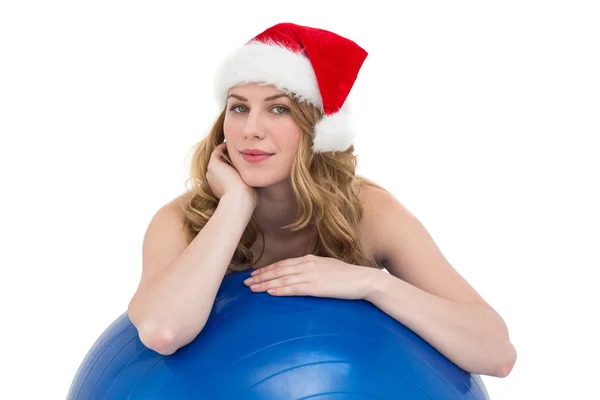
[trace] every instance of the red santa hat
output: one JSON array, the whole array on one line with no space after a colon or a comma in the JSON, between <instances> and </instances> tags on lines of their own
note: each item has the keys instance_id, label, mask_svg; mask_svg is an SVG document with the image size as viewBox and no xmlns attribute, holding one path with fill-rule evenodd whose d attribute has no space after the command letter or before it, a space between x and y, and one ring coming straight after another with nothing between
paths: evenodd
<instances>
[{"instance_id":1,"label":"red santa hat","mask_svg":"<svg viewBox=\"0 0 600 400\"><path fill-rule=\"evenodd\" d=\"M280 23L269 28L252 39L225 59L215 75L216 95L220 105L225 105L229 89L238 85L249 83L270 84L293 95L300 100L313 104L323 112L324 116L315 127L313 146L314 152L345 151L352 145L355 135L349 120L348 104L346 100L368 53L354 42L335 33L320 29L297 25L292 23Z\"/></svg>"}]
</instances>

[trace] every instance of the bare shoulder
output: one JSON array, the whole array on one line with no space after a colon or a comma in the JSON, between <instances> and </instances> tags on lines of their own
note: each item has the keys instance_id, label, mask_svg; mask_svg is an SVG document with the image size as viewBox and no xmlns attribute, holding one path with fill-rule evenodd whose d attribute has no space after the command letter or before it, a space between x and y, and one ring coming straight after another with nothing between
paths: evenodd
<instances>
[{"instance_id":1,"label":"bare shoulder","mask_svg":"<svg viewBox=\"0 0 600 400\"><path fill-rule=\"evenodd\" d=\"M361 187L359 195L364 212L365 227L372 229L376 228L378 223L382 221L392 213L401 213L403 217L411 217L412 215L400 202L393 194L386 190L378 187L365 184ZM372 233L376 232L368 232Z\"/></svg>"},{"instance_id":2,"label":"bare shoulder","mask_svg":"<svg viewBox=\"0 0 600 400\"><path fill-rule=\"evenodd\" d=\"M177 211L181 212L183 205L189 201L193 195L193 190L187 190L176 197L167 202L164 206L165 207L170 209L173 211Z\"/></svg>"},{"instance_id":3,"label":"bare shoulder","mask_svg":"<svg viewBox=\"0 0 600 400\"><path fill-rule=\"evenodd\" d=\"M375 187L365 186L361 193L361 198L364 205L364 221L365 231L373 251L383 262L384 267L393 275L421 289L440 297L459 302L477 303L491 308L467 281L459 274L442 253L432 237L419 219L389 192Z\"/></svg>"},{"instance_id":4,"label":"bare shoulder","mask_svg":"<svg viewBox=\"0 0 600 400\"><path fill-rule=\"evenodd\" d=\"M424 229L417 217L408 209L389 191L370 185L362 185L360 193L360 197L364 212L363 223L365 233L370 239L373 252L388 265L393 262L398 260L398 252L401 246L412 240L417 233L422 236ZM399 273L402 266L391 265L394 272Z\"/></svg>"},{"instance_id":5,"label":"bare shoulder","mask_svg":"<svg viewBox=\"0 0 600 400\"><path fill-rule=\"evenodd\" d=\"M360 225L360 232L361 242L364 248L368 250L377 261L383 263L386 257L385 249L380 246L379 238L381 226L380 221L385 217L386 211L391 203L396 201L390 193L375 186L364 184L360 187L359 197L363 210L363 216Z\"/></svg>"}]
</instances>

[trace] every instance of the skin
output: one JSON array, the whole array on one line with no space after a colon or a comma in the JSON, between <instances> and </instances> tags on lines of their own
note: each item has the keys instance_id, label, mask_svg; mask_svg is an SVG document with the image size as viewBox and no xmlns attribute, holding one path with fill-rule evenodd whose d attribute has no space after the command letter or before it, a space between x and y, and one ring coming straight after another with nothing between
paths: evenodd
<instances>
[{"instance_id":1,"label":"skin","mask_svg":"<svg viewBox=\"0 0 600 400\"><path fill-rule=\"evenodd\" d=\"M505 322L500 316L449 263L419 220L389 193L368 186L361 194L361 201L366 209L360 231L372 242L372 254L385 262L387 273L373 268L349 264L332 258L309 255L281 260L255 270L245 282L252 292L266 292L274 296L310 296L368 300L416 333L461 368L472 373L501 377L508 376L516 361L516 351L510 340ZM281 243L290 239L277 229L292 222L296 211L294 195L289 180L292 163L303 133L289 114L290 100L285 96L269 100L264 99L283 93L273 87L250 84L231 89L227 105L224 129L228 152L233 164L246 184L255 188L258 193L256 212L257 221L265 233ZM239 152L246 148L256 148L276 154L267 161L257 164L247 163Z\"/></svg>"},{"instance_id":2,"label":"skin","mask_svg":"<svg viewBox=\"0 0 600 400\"><path fill-rule=\"evenodd\" d=\"M368 301L413 331L461 368L472 373L500 377L508 376L517 360L516 350L510 340L507 326L502 318L449 263L420 221L404 207L392 195L377 188L370 188L362 193L361 200L366 207L361 227L362 236L369 238L372 253L379 259L385 260L384 265L387 271L350 264L332 258L309 255L277 261L254 271L245 283L252 292L266 292L273 296L313 296Z\"/></svg>"},{"instance_id":3,"label":"skin","mask_svg":"<svg viewBox=\"0 0 600 400\"><path fill-rule=\"evenodd\" d=\"M224 131L227 150L233 165L247 185L256 188L258 195L258 199L255 216L266 237L281 238L284 234L278 229L293 222L297 206L289 179L294 158L298 150L303 133L290 114L291 102L284 92L274 87L254 84L248 84L232 88L229 93L224 123ZM275 155L260 163L251 164L244 160L240 151L249 148L264 150Z\"/></svg>"}]
</instances>

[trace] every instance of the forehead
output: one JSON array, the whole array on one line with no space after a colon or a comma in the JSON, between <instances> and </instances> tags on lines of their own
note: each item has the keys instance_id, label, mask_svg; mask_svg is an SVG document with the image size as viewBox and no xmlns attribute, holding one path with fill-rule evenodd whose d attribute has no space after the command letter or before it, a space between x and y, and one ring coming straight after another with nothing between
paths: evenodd
<instances>
[{"instance_id":1,"label":"forehead","mask_svg":"<svg viewBox=\"0 0 600 400\"><path fill-rule=\"evenodd\" d=\"M246 84L240 85L234 87L229 90L229 95L234 94L248 98L258 97L262 99L262 98L271 96L279 94L287 94L287 92L276 87L272 85L261 84L255 83L250 83Z\"/></svg>"}]
</instances>

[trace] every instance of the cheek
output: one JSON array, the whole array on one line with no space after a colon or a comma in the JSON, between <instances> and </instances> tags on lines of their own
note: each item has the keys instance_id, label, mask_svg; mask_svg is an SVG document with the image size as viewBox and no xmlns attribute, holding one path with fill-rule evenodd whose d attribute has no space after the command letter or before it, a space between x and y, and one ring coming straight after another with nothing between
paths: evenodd
<instances>
[{"instance_id":1,"label":"cheek","mask_svg":"<svg viewBox=\"0 0 600 400\"><path fill-rule=\"evenodd\" d=\"M300 145L302 140L303 132L295 125L294 128L289 130L286 140L286 150L290 151L291 153L296 154Z\"/></svg>"},{"instance_id":2,"label":"cheek","mask_svg":"<svg viewBox=\"0 0 600 400\"><path fill-rule=\"evenodd\" d=\"M288 132L287 138L281 142L281 146L280 148L285 155L285 163L287 168L291 167L296 156L298 152L299 147L301 144L301 138L302 133L295 133Z\"/></svg>"},{"instance_id":3,"label":"cheek","mask_svg":"<svg viewBox=\"0 0 600 400\"><path fill-rule=\"evenodd\" d=\"M232 117L228 117L226 114L223 125L223 129L226 136L227 137L238 135L241 131L243 127L240 122L239 118Z\"/></svg>"},{"instance_id":4,"label":"cheek","mask_svg":"<svg viewBox=\"0 0 600 400\"><path fill-rule=\"evenodd\" d=\"M225 119L223 125L223 130L226 137L230 136L231 132L233 129L233 125L230 119L226 118Z\"/></svg>"}]
</instances>

